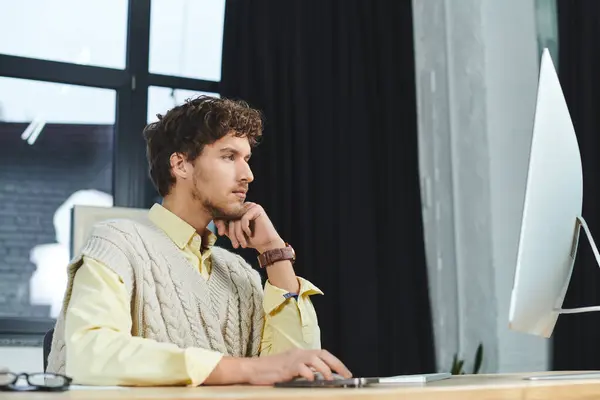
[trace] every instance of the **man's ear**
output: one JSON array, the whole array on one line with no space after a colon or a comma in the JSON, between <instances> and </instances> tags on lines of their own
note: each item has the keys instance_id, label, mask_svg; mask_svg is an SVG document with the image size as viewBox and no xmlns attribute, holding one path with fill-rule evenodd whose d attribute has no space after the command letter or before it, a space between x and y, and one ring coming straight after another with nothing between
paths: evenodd
<instances>
[{"instance_id":1,"label":"man's ear","mask_svg":"<svg viewBox=\"0 0 600 400\"><path fill-rule=\"evenodd\" d=\"M188 179L191 175L192 172L189 164L186 158L183 154L179 153L173 153L170 157L170 165L172 169L174 176L183 179Z\"/></svg>"}]
</instances>

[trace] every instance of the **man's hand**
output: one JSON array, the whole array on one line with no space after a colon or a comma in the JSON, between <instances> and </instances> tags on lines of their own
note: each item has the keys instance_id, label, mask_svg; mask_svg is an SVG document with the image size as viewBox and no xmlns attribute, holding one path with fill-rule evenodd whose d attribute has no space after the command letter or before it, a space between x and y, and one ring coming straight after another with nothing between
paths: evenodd
<instances>
[{"instance_id":1,"label":"man's hand","mask_svg":"<svg viewBox=\"0 0 600 400\"><path fill-rule=\"evenodd\" d=\"M261 254L269 250L280 248L284 248L286 244L281 238L264 210L261 206L255 203L248 202L244 204L243 214L239 219L230 221L218 220L214 221L220 235L227 235L231 241L234 248L243 247L255 248ZM292 263L288 260L283 260L273 264L272 268L267 268L268 279L271 284L290 293L297 293L300 289L300 283L295 274Z\"/></svg>"},{"instance_id":2,"label":"man's hand","mask_svg":"<svg viewBox=\"0 0 600 400\"><path fill-rule=\"evenodd\" d=\"M340 360L325 350L314 350L294 349L281 354L254 358L224 358L203 384L210 385L242 384L263 385L273 385L274 383L288 381L298 377L303 377L309 380L314 380L313 372L320 372L325 379L333 379L332 372L337 373L345 378L351 378L352 374Z\"/></svg>"},{"instance_id":3,"label":"man's hand","mask_svg":"<svg viewBox=\"0 0 600 400\"><path fill-rule=\"evenodd\" d=\"M243 214L240 219L231 221L215 220L214 223L218 230L218 234L228 236L231 241L234 248L242 247L247 249L247 247L256 249L260 253L272 249L285 247L285 243L281 238L262 207L255 203L249 202L244 204Z\"/></svg>"},{"instance_id":4,"label":"man's hand","mask_svg":"<svg viewBox=\"0 0 600 400\"><path fill-rule=\"evenodd\" d=\"M329 380L333 379L332 372L336 372L346 378L351 378L352 374L341 361L326 350L313 350L296 349L277 355L269 356L252 359L255 363L254 372L250 377L249 383L256 385L269 385L279 382L288 381L299 376L303 377L311 381L314 379L314 372L320 372L324 378Z\"/></svg>"}]
</instances>

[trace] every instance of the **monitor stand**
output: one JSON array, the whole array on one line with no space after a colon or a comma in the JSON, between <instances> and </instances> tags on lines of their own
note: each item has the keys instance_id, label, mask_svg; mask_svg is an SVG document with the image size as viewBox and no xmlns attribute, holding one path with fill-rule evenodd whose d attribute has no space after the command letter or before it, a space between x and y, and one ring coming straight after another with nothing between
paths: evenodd
<instances>
[{"instance_id":1,"label":"monitor stand","mask_svg":"<svg viewBox=\"0 0 600 400\"><path fill-rule=\"evenodd\" d=\"M529 376L524 379L528 380L536 381L559 380L571 380L594 379L600 379L600 371L589 371L591 372L547 374L533 376ZM582 227L592 248L597 263L600 268L600 254L586 222L583 217L579 216L576 219L576 225L575 229L571 256L574 261L577 250L580 230ZM587 312L600 311L600 306L590 306L584 307L569 309L555 308L555 311L561 314L570 314ZM562 297L561 295L560 303L561 305L570 282L571 276L569 275L564 287Z\"/></svg>"},{"instance_id":2,"label":"monitor stand","mask_svg":"<svg viewBox=\"0 0 600 400\"><path fill-rule=\"evenodd\" d=\"M594 255L598 266L600 267L600 254L587 224L583 217L579 216L576 219L576 225L574 233L573 243L571 253L571 257L574 262L578 246L580 230L582 226L591 246ZM560 307L556 307L554 310L560 314L571 314L589 312L600 311L600 306L587 306L589 307L584 307L569 309L564 309ZM568 288L572 276L569 274L562 291L561 297L558 304L562 304Z\"/></svg>"}]
</instances>

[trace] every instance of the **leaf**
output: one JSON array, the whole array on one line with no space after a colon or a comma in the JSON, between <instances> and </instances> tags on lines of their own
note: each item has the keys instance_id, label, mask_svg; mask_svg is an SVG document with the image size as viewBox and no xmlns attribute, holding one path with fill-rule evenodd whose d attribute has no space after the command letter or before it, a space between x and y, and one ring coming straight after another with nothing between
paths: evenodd
<instances>
[{"instance_id":1,"label":"leaf","mask_svg":"<svg viewBox=\"0 0 600 400\"><path fill-rule=\"evenodd\" d=\"M482 343L480 343L477 349L473 368L473 374L478 374L482 364L483 356L483 347Z\"/></svg>"},{"instance_id":2,"label":"leaf","mask_svg":"<svg viewBox=\"0 0 600 400\"><path fill-rule=\"evenodd\" d=\"M451 374L454 375L458 375L460 372L458 368L458 360L456 352L453 357L452 365L451 370Z\"/></svg>"},{"instance_id":3,"label":"leaf","mask_svg":"<svg viewBox=\"0 0 600 400\"><path fill-rule=\"evenodd\" d=\"M460 374L464 374L463 370L464 360L460 360L458 363L458 368L457 366L459 373Z\"/></svg>"},{"instance_id":4,"label":"leaf","mask_svg":"<svg viewBox=\"0 0 600 400\"><path fill-rule=\"evenodd\" d=\"M464 375L463 367L464 365L464 360L459 360L457 354L454 354L451 372L452 375Z\"/></svg>"}]
</instances>

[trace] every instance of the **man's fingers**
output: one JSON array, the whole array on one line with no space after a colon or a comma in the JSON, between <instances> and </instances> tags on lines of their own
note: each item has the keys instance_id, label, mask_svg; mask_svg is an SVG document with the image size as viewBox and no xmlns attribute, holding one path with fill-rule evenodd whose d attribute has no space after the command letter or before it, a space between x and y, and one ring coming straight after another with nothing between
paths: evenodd
<instances>
[{"instance_id":1,"label":"man's fingers","mask_svg":"<svg viewBox=\"0 0 600 400\"><path fill-rule=\"evenodd\" d=\"M342 362L338 358L334 356L326 350L320 350L318 354L319 358L325 362L330 368L347 379L352 377L352 374Z\"/></svg>"},{"instance_id":2,"label":"man's fingers","mask_svg":"<svg viewBox=\"0 0 600 400\"><path fill-rule=\"evenodd\" d=\"M233 247L235 248L248 246L248 238L252 237L252 230L249 223L264 214L264 210L256 203L247 202L243 206L244 213L241 219L229 221L219 220L215 220L214 223L220 236L227 235L231 241Z\"/></svg>"},{"instance_id":3,"label":"man's fingers","mask_svg":"<svg viewBox=\"0 0 600 400\"><path fill-rule=\"evenodd\" d=\"M224 234L223 231L224 225L223 221L219 220L214 220L216 221L213 221L216 228L217 228L217 232L219 236L222 236Z\"/></svg>"},{"instance_id":4,"label":"man's fingers","mask_svg":"<svg viewBox=\"0 0 600 400\"><path fill-rule=\"evenodd\" d=\"M243 231L249 238L252 237L252 232L250 228L250 220L246 215L241 219L240 224Z\"/></svg>"},{"instance_id":5,"label":"man's fingers","mask_svg":"<svg viewBox=\"0 0 600 400\"><path fill-rule=\"evenodd\" d=\"M244 218L246 218L250 221L254 220L258 218L263 214L264 211L261 206L255 205L248 209L248 210L244 216Z\"/></svg>"},{"instance_id":6,"label":"man's fingers","mask_svg":"<svg viewBox=\"0 0 600 400\"><path fill-rule=\"evenodd\" d=\"M329 380L333 379L331 368L317 355L313 355L310 360L309 363L314 369L322 374L324 379Z\"/></svg>"},{"instance_id":7,"label":"man's fingers","mask_svg":"<svg viewBox=\"0 0 600 400\"><path fill-rule=\"evenodd\" d=\"M242 227L242 221L236 221L234 224L236 237L238 242L243 248L247 247L247 241L246 241Z\"/></svg>"},{"instance_id":8,"label":"man's fingers","mask_svg":"<svg viewBox=\"0 0 600 400\"><path fill-rule=\"evenodd\" d=\"M250 227L250 222L256 219L262 215L263 211L261 207L254 203L250 203L250 206L247 208L245 213L241 220L241 224L243 231L248 237L252 237L252 231Z\"/></svg>"},{"instance_id":9,"label":"man's fingers","mask_svg":"<svg viewBox=\"0 0 600 400\"><path fill-rule=\"evenodd\" d=\"M219 234L222 236L229 236L228 227L228 223L224 221L219 221Z\"/></svg>"},{"instance_id":10,"label":"man's fingers","mask_svg":"<svg viewBox=\"0 0 600 400\"><path fill-rule=\"evenodd\" d=\"M300 364L298 368L298 375L303 377L310 381L314 381L314 374L312 370L308 366L304 364Z\"/></svg>"},{"instance_id":11,"label":"man's fingers","mask_svg":"<svg viewBox=\"0 0 600 400\"><path fill-rule=\"evenodd\" d=\"M229 224L229 229L228 236L231 242L233 247L236 248L239 246L239 243L236 236L235 229L235 223L234 221L230 221Z\"/></svg>"}]
</instances>

